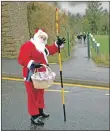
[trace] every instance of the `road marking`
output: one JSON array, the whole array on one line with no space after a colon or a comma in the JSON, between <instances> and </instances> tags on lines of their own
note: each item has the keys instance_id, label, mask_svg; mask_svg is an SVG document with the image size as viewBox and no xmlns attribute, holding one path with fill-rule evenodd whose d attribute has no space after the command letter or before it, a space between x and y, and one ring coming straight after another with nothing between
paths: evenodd
<instances>
[{"instance_id":1,"label":"road marking","mask_svg":"<svg viewBox=\"0 0 110 131\"><path fill-rule=\"evenodd\" d=\"M25 81L23 79L17 78L6 77L2 77L3 80L7 80L18 81Z\"/></svg>"},{"instance_id":2,"label":"road marking","mask_svg":"<svg viewBox=\"0 0 110 131\"><path fill-rule=\"evenodd\" d=\"M99 89L110 90L110 88L106 87L96 86L91 86L87 85L75 84L64 83L65 86L70 86L74 87L74 86L86 88L90 88ZM53 84L59 85L61 84L56 82Z\"/></svg>"},{"instance_id":3,"label":"road marking","mask_svg":"<svg viewBox=\"0 0 110 131\"><path fill-rule=\"evenodd\" d=\"M108 96L110 95L110 94L104 94Z\"/></svg>"},{"instance_id":4,"label":"road marking","mask_svg":"<svg viewBox=\"0 0 110 131\"><path fill-rule=\"evenodd\" d=\"M90 88L94 89L92 88L96 89L109 90L110 90L110 88L106 87L96 86L91 86L87 85L75 84L63 83L64 86L79 87L86 88ZM25 81L23 79L17 78L6 77L2 77L2 80L8 80L21 81ZM55 82L53 83L56 85L61 85L61 83Z\"/></svg>"},{"instance_id":5,"label":"road marking","mask_svg":"<svg viewBox=\"0 0 110 131\"><path fill-rule=\"evenodd\" d=\"M61 90L57 90L49 89L45 89L45 91L54 92L61 92ZM66 93L71 92L69 91L63 91Z\"/></svg>"},{"instance_id":6,"label":"road marking","mask_svg":"<svg viewBox=\"0 0 110 131\"><path fill-rule=\"evenodd\" d=\"M23 79L15 78L2 77L3 80L10 80L21 81L25 81ZM54 92L61 92L61 90L57 90L49 89L45 89L45 91ZM66 93L71 92L69 91L63 91Z\"/></svg>"}]
</instances>

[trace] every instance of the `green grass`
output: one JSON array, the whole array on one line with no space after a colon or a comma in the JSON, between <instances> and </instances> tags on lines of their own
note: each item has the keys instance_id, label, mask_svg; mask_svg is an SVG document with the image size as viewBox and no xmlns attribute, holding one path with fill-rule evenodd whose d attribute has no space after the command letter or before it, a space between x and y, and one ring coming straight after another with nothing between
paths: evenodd
<instances>
[{"instance_id":1,"label":"green grass","mask_svg":"<svg viewBox=\"0 0 110 131\"><path fill-rule=\"evenodd\" d=\"M63 49L61 49L61 58L62 62L63 62L70 58L71 57L71 53L74 47L74 44L70 43L70 57L68 54L68 46L66 42ZM59 63L59 59L58 54L57 52L55 55L48 56L48 59L49 63Z\"/></svg>"},{"instance_id":2,"label":"green grass","mask_svg":"<svg viewBox=\"0 0 110 131\"><path fill-rule=\"evenodd\" d=\"M96 63L96 64L100 65L109 66L109 39L107 35L98 35L94 36L94 37L98 44L99 42L100 44L100 53L98 56L97 53L96 54L94 47L93 49L91 44L91 48L92 58Z\"/></svg>"},{"instance_id":3,"label":"green grass","mask_svg":"<svg viewBox=\"0 0 110 131\"><path fill-rule=\"evenodd\" d=\"M108 54L109 52L109 37L106 35L96 35L98 36L94 36L94 37L99 44L100 42L100 52L104 54Z\"/></svg>"}]
</instances>

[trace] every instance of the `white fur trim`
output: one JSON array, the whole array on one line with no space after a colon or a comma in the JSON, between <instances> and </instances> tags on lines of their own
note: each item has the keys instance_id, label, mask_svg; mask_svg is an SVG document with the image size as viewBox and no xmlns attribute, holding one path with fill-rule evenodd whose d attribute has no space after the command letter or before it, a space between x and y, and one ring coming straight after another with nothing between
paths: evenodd
<instances>
[{"instance_id":1,"label":"white fur trim","mask_svg":"<svg viewBox=\"0 0 110 131\"><path fill-rule=\"evenodd\" d=\"M49 52L47 48L45 47L46 50L48 54L46 55L49 56Z\"/></svg>"},{"instance_id":2,"label":"white fur trim","mask_svg":"<svg viewBox=\"0 0 110 131\"><path fill-rule=\"evenodd\" d=\"M47 38L44 43L45 43L46 46L47 44Z\"/></svg>"},{"instance_id":3,"label":"white fur trim","mask_svg":"<svg viewBox=\"0 0 110 131\"><path fill-rule=\"evenodd\" d=\"M36 47L35 41L34 41L32 37L30 40L35 46Z\"/></svg>"},{"instance_id":4,"label":"white fur trim","mask_svg":"<svg viewBox=\"0 0 110 131\"><path fill-rule=\"evenodd\" d=\"M47 64L48 64L48 61L47 56L45 52L42 52L44 56L44 58Z\"/></svg>"},{"instance_id":5,"label":"white fur trim","mask_svg":"<svg viewBox=\"0 0 110 131\"><path fill-rule=\"evenodd\" d=\"M64 47L64 44L63 44L59 47L62 48ZM55 46L58 47L57 43L56 42L55 40Z\"/></svg>"},{"instance_id":6,"label":"white fur trim","mask_svg":"<svg viewBox=\"0 0 110 131\"><path fill-rule=\"evenodd\" d=\"M30 67L34 60L30 60L27 65L28 69L30 69Z\"/></svg>"},{"instance_id":7,"label":"white fur trim","mask_svg":"<svg viewBox=\"0 0 110 131\"><path fill-rule=\"evenodd\" d=\"M26 79L26 77L24 77L24 82Z\"/></svg>"},{"instance_id":8,"label":"white fur trim","mask_svg":"<svg viewBox=\"0 0 110 131\"><path fill-rule=\"evenodd\" d=\"M58 47L58 46L55 40L55 46Z\"/></svg>"},{"instance_id":9,"label":"white fur trim","mask_svg":"<svg viewBox=\"0 0 110 131\"><path fill-rule=\"evenodd\" d=\"M35 35L37 37L41 35L44 35L48 40L48 36L47 33L43 32L42 30L38 30L37 34L36 32Z\"/></svg>"},{"instance_id":10,"label":"white fur trim","mask_svg":"<svg viewBox=\"0 0 110 131\"><path fill-rule=\"evenodd\" d=\"M30 40L33 44L34 42L33 38L32 37Z\"/></svg>"}]
</instances>

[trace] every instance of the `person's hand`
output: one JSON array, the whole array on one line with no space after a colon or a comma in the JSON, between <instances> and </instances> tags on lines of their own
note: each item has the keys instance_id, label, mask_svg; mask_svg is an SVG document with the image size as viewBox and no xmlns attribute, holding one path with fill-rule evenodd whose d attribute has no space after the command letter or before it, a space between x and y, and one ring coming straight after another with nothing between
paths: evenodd
<instances>
[{"instance_id":1,"label":"person's hand","mask_svg":"<svg viewBox=\"0 0 110 131\"><path fill-rule=\"evenodd\" d=\"M64 44L66 39L64 37L61 39L62 38L58 38L58 41L57 39L56 43L59 47L63 45Z\"/></svg>"},{"instance_id":2,"label":"person's hand","mask_svg":"<svg viewBox=\"0 0 110 131\"><path fill-rule=\"evenodd\" d=\"M43 66L39 63L33 62L31 66L31 69L39 68Z\"/></svg>"},{"instance_id":3,"label":"person's hand","mask_svg":"<svg viewBox=\"0 0 110 131\"><path fill-rule=\"evenodd\" d=\"M35 68L40 68L42 65L40 63L36 63L34 64Z\"/></svg>"}]
</instances>

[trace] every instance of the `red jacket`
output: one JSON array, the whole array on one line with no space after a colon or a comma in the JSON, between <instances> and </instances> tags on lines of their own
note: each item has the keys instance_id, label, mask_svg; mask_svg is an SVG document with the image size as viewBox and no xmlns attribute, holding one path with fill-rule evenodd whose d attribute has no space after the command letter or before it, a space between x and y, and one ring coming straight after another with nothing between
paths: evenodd
<instances>
[{"instance_id":1,"label":"red jacket","mask_svg":"<svg viewBox=\"0 0 110 131\"><path fill-rule=\"evenodd\" d=\"M23 66L23 70L22 73L23 71L23 76L26 81L27 74L30 67L33 61L37 62L38 63L44 64L48 64L47 57L48 55L52 55L58 52L58 49L56 43L55 43L51 45L46 45L45 50L45 52L43 53L39 52L36 48L34 44L30 41L29 41L25 43L21 46L18 58L18 63ZM39 71L44 71L44 68L40 68L42 69L39 69Z\"/></svg>"}]
</instances>

